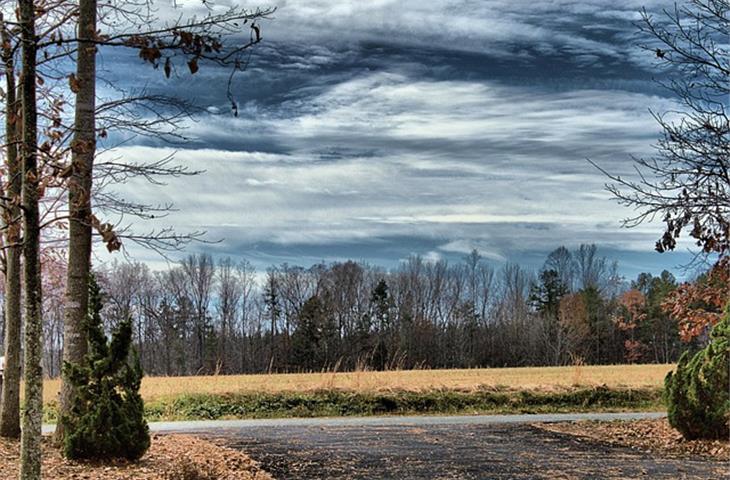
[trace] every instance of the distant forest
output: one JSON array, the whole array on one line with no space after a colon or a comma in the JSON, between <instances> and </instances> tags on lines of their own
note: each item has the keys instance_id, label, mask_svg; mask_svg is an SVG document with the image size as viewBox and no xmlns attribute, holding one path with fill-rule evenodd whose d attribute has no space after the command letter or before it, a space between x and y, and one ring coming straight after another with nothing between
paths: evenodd
<instances>
[{"instance_id":1,"label":"distant forest","mask_svg":"<svg viewBox=\"0 0 730 480\"><path fill-rule=\"evenodd\" d=\"M550 253L537 273L510 262L496 268L474 251L459 263L433 262L413 255L391 271L355 261L318 264L308 268L283 264L259 273L247 262L224 258L217 262L208 254L192 255L167 271L153 272L143 263L114 263L96 273L105 293L104 317L109 329L128 316L134 320L135 342L145 373L152 375L175 375L370 369L457 368L676 361L682 347L677 322L663 310L662 303L679 286L670 272L662 272L658 277L644 272L631 282L620 277L617 263L599 255L595 245L583 245L574 251L561 247ZM46 302L45 369L51 377L59 374L62 339L62 299L52 294L52 284Z\"/></svg>"}]
</instances>

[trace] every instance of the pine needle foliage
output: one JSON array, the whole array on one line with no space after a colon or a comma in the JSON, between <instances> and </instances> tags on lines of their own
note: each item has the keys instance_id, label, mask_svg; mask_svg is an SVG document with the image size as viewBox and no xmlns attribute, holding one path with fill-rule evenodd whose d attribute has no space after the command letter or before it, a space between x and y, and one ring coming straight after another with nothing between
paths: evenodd
<instances>
[{"instance_id":1,"label":"pine needle foliage","mask_svg":"<svg viewBox=\"0 0 730 480\"><path fill-rule=\"evenodd\" d=\"M89 278L89 311L84 326L88 336L88 353L81 364L64 363L65 372L74 388L74 392L71 413L61 418L66 430L63 447L64 455L71 459L102 459L122 458L133 460L140 458L150 447L149 427L143 417L144 407L139 391L143 374L136 352L132 347L132 319L122 321L114 331L110 342L104 332L101 314L103 304L103 294L93 275Z\"/></svg>"},{"instance_id":2,"label":"pine needle foliage","mask_svg":"<svg viewBox=\"0 0 730 480\"><path fill-rule=\"evenodd\" d=\"M675 372L670 372L665 379L665 391L668 408L669 423L683 434L686 439L727 439L730 435L730 304L728 304L723 317L713 328L710 343L692 356L687 351L681 356Z\"/></svg>"}]
</instances>

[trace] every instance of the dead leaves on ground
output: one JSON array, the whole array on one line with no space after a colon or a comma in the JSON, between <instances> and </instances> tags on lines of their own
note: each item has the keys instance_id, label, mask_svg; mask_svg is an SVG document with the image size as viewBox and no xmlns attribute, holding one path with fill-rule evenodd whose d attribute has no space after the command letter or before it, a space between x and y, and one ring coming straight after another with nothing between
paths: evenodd
<instances>
[{"instance_id":1,"label":"dead leaves on ground","mask_svg":"<svg viewBox=\"0 0 730 480\"><path fill-rule=\"evenodd\" d=\"M106 463L74 462L64 459L48 438L44 438L43 449L43 477L60 480L81 479L116 480L166 480L184 478L194 478L200 480L218 479L227 480L272 480L271 476L263 470L248 456L238 451L218 446L204 440L186 435L153 435L151 448L139 462L118 461ZM19 442L0 439L0 478L17 478L19 466Z\"/></svg>"},{"instance_id":2,"label":"dead leaves on ground","mask_svg":"<svg viewBox=\"0 0 730 480\"><path fill-rule=\"evenodd\" d=\"M710 440L685 440L680 433L671 427L666 419L652 420L620 421L587 421L554 423L537 425L538 427L549 431L573 435L616 446L623 446L635 449L664 455L684 457L697 456L723 461L730 461L730 441Z\"/></svg>"}]
</instances>

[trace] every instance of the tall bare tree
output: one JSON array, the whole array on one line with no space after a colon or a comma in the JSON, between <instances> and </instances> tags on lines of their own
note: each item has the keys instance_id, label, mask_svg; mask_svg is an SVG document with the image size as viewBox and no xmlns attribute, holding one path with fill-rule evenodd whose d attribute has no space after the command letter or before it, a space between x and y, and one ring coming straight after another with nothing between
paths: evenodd
<instances>
[{"instance_id":1,"label":"tall bare tree","mask_svg":"<svg viewBox=\"0 0 730 480\"><path fill-rule=\"evenodd\" d=\"M730 103L730 52L728 40L730 33L730 3L726 0L685 0L682 5L666 10L657 18L644 9L639 27L647 39L644 49L655 58L665 80L660 82L678 102L678 107L672 111L654 114L662 132L653 156L635 160L639 176L635 179L624 178L604 171L613 182L607 188L620 203L635 209L639 213L624 222L628 227L658 218L664 222L664 233L656 243L656 249L661 252L674 249L681 232L689 233L703 253L730 254L730 119L727 114Z\"/></svg>"},{"instance_id":2,"label":"tall bare tree","mask_svg":"<svg viewBox=\"0 0 730 480\"><path fill-rule=\"evenodd\" d=\"M209 368L208 346L206 342L207 334L211 327L210 307L215 270L213 259L209 254L189 255L181 264L184 273L188 297L192 302L195 314L194 321L194 327L196 342L195 354L197 361L196 370L201 372Z\"/></svg>"},{"instance_id":3,"label":"tall bare tree","mask_svg":"<svg viewBox=\"0 0 730 480\"><path fill-rule=\"evenodd\" d=\"M64 361L79 362L85 353L86 341L82 326L88 304L87 281L90 265L92 230L97 230L110 250L117 250L121 245L118 235L111 224L101 223L92 213L92 193L94 189L94 156L96 152L97 121L95 99L97 73L95 63L97 45L116 46L138 50L142 60L158 67L164 61L163 72L168 78L173 72L172 56L181 55L188 59L187 66L192 75L197 72L201 61L232 66L232 73L245 67L241 53L261 40L260 29L254 21L269 14L273 10L250 12L236 8L187 21L182 20L160 26L151 15L151 4L130 2L125 8L111 3L102 6L123 22L107 21L108 33L102 34L97 27L98 6L96 0L80 0L76 38L64 40L77 43L76 73L69 78L71 90L76 93L75 121L73 128L71 174L68 184L70 225L69 232L69 257L64 344ZM121 176L140 175L148 178L157 174L182 174L181 170L171 169L163 163L148 165L111 165L112 171ZM179 245L182 237L166 230L145 236L127 236L133 240L145 243L153 248ZM241 33L240 25L251 21L252 36L248 42L224 48L223 38ZM137 120L136 124L115 122L119 129L135 129L143 132L154 131L154 126L170 120L163 116L162 121ZM105 207L121 211L140 211L140 205L126 203L109 194L104 197ZM68 413L73 391L70 382L63 380L61 392L60 414ZM146 98L126 99L114 103L104 111L108 112ZM198 344L198 354L202 369L203 344ZM56 439L60 441L64 434L63 428L57 428Z\"/></svg>"},{"instance_id":4,"label":"tall bare tree","mask_svg":"<svg viewBox=\"0 0 730 480\"><path fill-rule=\"evenodd\" d=\"M216 362L217 370L228 374L231 370L228 360L231 356L230 352L236 348L232 341L232 337L235 330L236 319L239 309L244 287L240 282L240 278L236 273L235 265L230 258L224 258L218 262L217 275L217 307L219 322L218 331L219 329L218 349Z\"/></svg>"},{"instance_id":5,"label":"tall bare tree","mask_svg":"<svg viewBox=\"0 0 730 480\"><path fill-rule=\"evenodd\" d=\"M4 238L5 248L5 300L4 304L5 334L4 342L5 370L3 392L0 405L0 436L14 438L20 437L20 417L19 412L21 357L21 260L20 230L21 214L19 205L21 198L22 180L21 167L18 157L18 134L19 116L15 77L16 73L11 39L4 19L0 14L0 21L2 48L2 59L5 67L6 97L5 133L6 137L6 169L8 178L5 204L3 212L5 234Z\"/></svg>"},{"instance_id":6,"label":"tall bare tree","mask_svg":"<svg viewBox=\"0 0 730 480\"><path fill-rule=\"evenodd\" d=\"M71 174L68 181L69 238L65 312L63 362L78 363L86 353L87 343L83 328L88 309L88 287L92 242L92 223L91 196L94 158L96 151L96 94L97 0L80 0L78 16L78 43L76 63L76 75L72 77L71 88L76 94L74 128L74 134L71 144ZM73 388L70 382L64 381L61 388L60 401L60 411L66 414L69 410L73 396ZM64 436L63 422L59 422L55 435L59 441Z\"/></svg>"},{"instance_id":7,"label":"tall bare tree","mask_svg":"<svg viewBox=\"0 0 730 480\"><path fill-rule=\"evenodd\" d=\"M37 42L35 24L35 6L33 0L19 0L19 6L22 47L22 71L21 75L22 93L22 148L23 175L22 180L22 202L24 235L23 242L25 299L24 370L25 401L22 418L21 447L21 465L20 478L24 480L41 479L41 431L43 400L42 344L42 302L40 260L39 185L40 174L37 167L38 147L37 143L36 62Z\"/></svg>"}]
</instances>

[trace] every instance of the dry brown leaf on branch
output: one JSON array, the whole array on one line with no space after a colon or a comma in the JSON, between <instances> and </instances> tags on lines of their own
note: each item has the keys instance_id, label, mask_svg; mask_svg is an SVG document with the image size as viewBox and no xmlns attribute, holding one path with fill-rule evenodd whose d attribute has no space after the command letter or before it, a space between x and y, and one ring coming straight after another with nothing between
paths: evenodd
<instances>
[{"instance_id":1,"label":"dry brown leaf on branch","mask_svg":"<svg viewBox=\"0 0 730 480\"><path fill-rule=\"evenodd\" d=\"M80 85L74 73L71 73L69 77L69 87L74 94L78 93L80 89Z\"/></svg>"}]
</instances>

